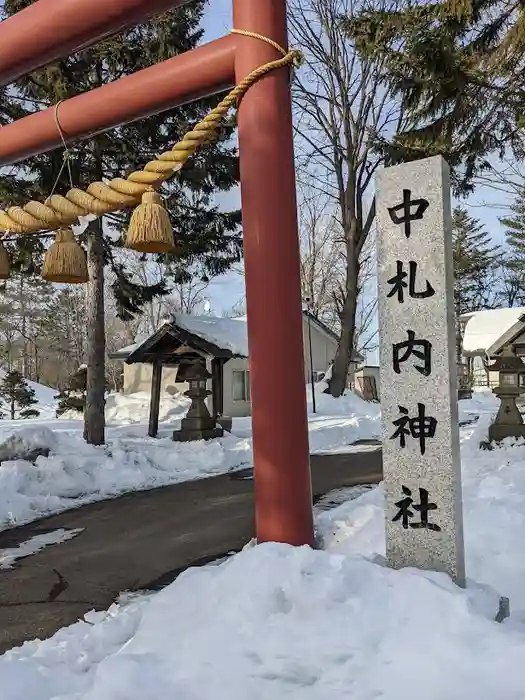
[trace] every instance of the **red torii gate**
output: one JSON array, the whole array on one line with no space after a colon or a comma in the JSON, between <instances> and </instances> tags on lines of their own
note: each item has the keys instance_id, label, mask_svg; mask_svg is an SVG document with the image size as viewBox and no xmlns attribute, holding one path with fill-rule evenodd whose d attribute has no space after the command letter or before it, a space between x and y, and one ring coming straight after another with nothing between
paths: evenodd
<instances>
[{"instance_id":1,"label":"red torii gate","mask_svg":"<svg viewBox=\"0 0 525 700\"><path fill-rule=\"evenodd\" d=\"M244 250L251 380L256 525L257 541L279 541L296 545L313 544L313 523L304 370L299 255L289 71L278 69L253 85L240 104L238 121ZM231 87L256 68L279 57L277 50L262 40L234 34L208 44L90 92L70 99L60 104L60 124L68 141L74 141ZM189 0L40 0L0 24L0 84L4 85L29 72L164 11L184 4ZM7 165L62 145L51 108L0 128L0 165ZM286 0L233 0L233 24L236 29L258 33L287 48Z\"/></svg>"}]
</instances>

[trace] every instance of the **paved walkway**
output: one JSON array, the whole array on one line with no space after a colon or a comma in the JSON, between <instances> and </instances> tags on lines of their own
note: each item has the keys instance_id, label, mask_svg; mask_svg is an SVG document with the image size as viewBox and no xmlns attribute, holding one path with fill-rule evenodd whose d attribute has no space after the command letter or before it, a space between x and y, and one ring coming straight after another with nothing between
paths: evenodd
<instances>
[{"instance_id":1,"label":"paved walkway","mask_svg":"<svg viewBox=\"0 0 525 700\"><path fill-rule=\"evenodd\" d=\"M18 528L0 533L0 549L14 547L38 534L59 529L85 528L82 533L69 541L54 545L17 562L14 569L0 571L0 653L29 639L49 637L63 626L73 623L91 609L107 609L121 591L154 588L169 582L190 565L212 560L233 550L238 550L254 536L253 515L253 481L222 476L126 495L114 500L92 504ZM358 484L377 483L382 479L381 453L379 449L346 454L312 456L313 496L318 497L334 489Z\"/></svg>"}]
</instances>

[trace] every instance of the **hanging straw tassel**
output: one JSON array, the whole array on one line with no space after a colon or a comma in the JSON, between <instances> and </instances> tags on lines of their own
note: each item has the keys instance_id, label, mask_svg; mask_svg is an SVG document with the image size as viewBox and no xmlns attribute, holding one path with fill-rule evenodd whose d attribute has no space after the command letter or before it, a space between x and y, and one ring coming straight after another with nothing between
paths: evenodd
<instances>
[{"instance_id":1,"label":"hanging straw tassel","mask_svg":"<svg viewBox=\"0 0 525 700\"><path fill-rule=\"evenodd\" d=\"M175 248L173 231L168 212L164 207L160 195L154 191L147 191L142 196L141 204L136 207L132 214L126 239L126 247L130 248L139 252L150 253L160 253L173 252Z\"/></svg>"},{"instance_id":2,"label":"hanging straw tassel","mask_svg":"<svg viewBox=\"0 0 525 700\"><path fill-rule=\"evenodd\" d=\"M80 245L75 239L73 232L70 228L64 228L57 231L55 240L45 254L41 274L42 278L51 282L77 284L87 283L88 279L86 253Z\"/></svg>"},{"instance_id":3,"label":"hanging straw tassel","mask_svg":"<svg viewBox=\"0 0 525 700\"><path fill-rule=\"evenodd\" d=\"M3 244L0 241L0 279L3 280L8 279L10 275L10 262L9 255Z\"/></svg>"}]
</instances>

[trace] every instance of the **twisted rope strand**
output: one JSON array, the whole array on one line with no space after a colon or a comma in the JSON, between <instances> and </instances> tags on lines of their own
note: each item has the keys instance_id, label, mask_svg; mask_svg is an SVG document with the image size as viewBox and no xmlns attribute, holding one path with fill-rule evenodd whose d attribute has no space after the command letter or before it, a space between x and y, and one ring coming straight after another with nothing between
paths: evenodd
<instances>
[{"instance_id":1,"label":"twisted rope strand","mask_svg":"<svg viewBox=\"0 0 525 700\"><path fill-rule=\"evenodd\" d=\"M125 178L115 178L108 183L96 182L90 184L85 191L73 187L64 195L52 194L44 202L30 201L23 208L16 206L9 207L6 211L0 210L0 229L16 234L37 232L74 224L79 217L94 214L99 216L139 204L142 193L157 187L178 171L200 146L214 138L222 120L231 107L236 105L252 85L266 75L280 68L299 65L302 59L301 53L294 49L287 52L275 42L267 37L242 30L233 30L233 32L265 41L281 53L282 57L259 67L249 74L207 115L190 130L172 148L146 164L142 170L133 172Z\"/></svg>"}]
</instances>

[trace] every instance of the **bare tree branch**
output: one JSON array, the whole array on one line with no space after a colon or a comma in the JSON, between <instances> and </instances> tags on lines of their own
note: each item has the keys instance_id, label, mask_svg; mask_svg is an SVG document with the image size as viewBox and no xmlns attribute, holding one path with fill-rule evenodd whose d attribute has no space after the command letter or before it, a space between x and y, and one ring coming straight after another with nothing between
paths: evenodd
<instances>
[{"instance_id":1,"label":"bare tree branch","mask_svg":"<svg viewBox=\"0 0 525 700\"><path fill-rule=\"evenodd\" d=\"M352 14L356 8L355 0L289 0L289 22L293 43L301 48L306 58L306 68L297 76L292 88L296 133L298 178L303 188L307 187L317 206L322 202L320 218L316 219L315 212L308 209L303 191L301 199L303 270L303 287L308 287L319 314L334 314L340 337L329 389L337 397L346 389L348 369L352 351L371 337L375 318L375 296L371 285L364 283L363 270L375 258L365 246L375 221L375 200L370 190L374 176L383 159L374 148L378 135L391 136L396 130L404 128L404 114L400 104L393 100L383 81L383 59L365 59L359 55L341 27L341 18ZM373 0L375 7L392 9L400 0Z\"/></svg>"}]
</instances>

